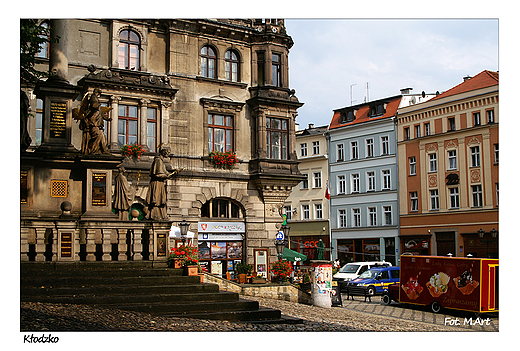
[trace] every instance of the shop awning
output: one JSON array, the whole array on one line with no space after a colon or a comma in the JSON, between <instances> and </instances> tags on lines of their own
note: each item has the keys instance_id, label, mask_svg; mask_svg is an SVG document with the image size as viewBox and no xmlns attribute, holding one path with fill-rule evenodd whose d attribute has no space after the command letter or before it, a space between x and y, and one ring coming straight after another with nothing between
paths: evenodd
<instances>
[{"instance_id":1,"label":"shop awning","mask_svg":"<svg viewBox=\"0 0 520 351\"><path fill-rule=\"evenodd\" d=\"M307 256L305 255L290 249L286 248L284 248L284 250L282 254L282 259L285 259L289 261L295 262L302 261L302 262L307 260Z\"/></svg>"}]
</instances>

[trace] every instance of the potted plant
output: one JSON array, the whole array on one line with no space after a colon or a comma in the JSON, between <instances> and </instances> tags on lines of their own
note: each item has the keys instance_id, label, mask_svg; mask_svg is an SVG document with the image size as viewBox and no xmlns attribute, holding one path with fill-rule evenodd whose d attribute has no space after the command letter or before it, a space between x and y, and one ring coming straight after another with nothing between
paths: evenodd
<instances>
[{"instance_id":1,"label":"potted plant","mask_svg":"<svg viewBox=\"0 0 520 351\"><path fill-rule=\"evenodd\" d=\"M251 279L251 283L254 284L261 284L266 283L266 279L262 276L260 275L256 275L258 276L253 276Z\"/></svg>"},{"instance_id":2,"label":"potted plant","mask_svg":"<svg viewBox=\"0 0 520 351\"><path fill-rule=\"evenodd\" d=\"M184 267L184 274L182 275L189 276L198 276L199 274L199 265L198 260L192 257L188 257L184 262L183 269Z\"/></svg>"},{"instance_id":3,"label":"potted plant","mask_svg":"<svg viewBox=\"0 0 520 351\"><path fill-rule=\"evenodd\" d=\"M235 153L230 151L223 152L217 151L213 151L209 153L210 162L216 167L220 167L230 169L237 163L238 163L238 160Z\"/></svg>"},{"instance_id":4,"label":"potted plant","mask_svg":"<svg viewBox=\"0 0 520 351\"><path fill-rule=\"evenodd\" d=\"M186 265L188 259L193 260L197 260L198 258L198 252L197 248L184 244L184 243L177 247L171 248L170 254L167 260L168 267L173 268L181 268ZM198 260L197 262L198 265Z\"/></svg>"},{"instance_id":5,"label":"potted plant","mask_svg":"<svg viewBox=\"0 0 520 351\"><path fill-rule=\"evenodd\" d=\"M277 276L279 281L283 281L283 282L287 281L290 276L293 269L292 268L292 263L286 260L280 260L271 265L271 270L275 276Z\"/></svg>"},{"instance_id":6,"label":"potted plant","mask_svg":"<svg viewBox=\"0 0 520 351\"><path fill-rule=\"evenodd\" d=\"M249 264L241 262L238 262L235 268L238 275L238 282L239 284L243 284L246 282L247 276L251 275L251 274L253 270L253 266Z\"/></svg>"}]
</instances>

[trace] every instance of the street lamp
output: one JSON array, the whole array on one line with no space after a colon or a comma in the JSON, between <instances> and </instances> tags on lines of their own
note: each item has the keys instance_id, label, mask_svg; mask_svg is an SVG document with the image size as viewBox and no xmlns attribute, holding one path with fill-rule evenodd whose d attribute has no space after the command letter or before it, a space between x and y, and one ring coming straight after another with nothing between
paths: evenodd
<instances>
[{"instance_id":1,"label":"street lamp","mask_svg":"<svg viewBox=\"0 0 520 351\"><path fill-rule=\"evenodd\" d=\"M484 232L481 227L477 232L480 239L480 243L482 244L486 244L487 250L487 258L491 258L489 256L489 244L495 242L497 235L497 231L494 227L489 233L491 234L492 238L493 239L483 239L484 237L485 232Z\"/></svg>"},{"instance_id":2,"label":"street lamp","mask_svg":"<svg viewBox=\"0 0 520 351\"><path fill-rule=\"evenodd\" d=\"M281 226L281 230L283 234L283 238L278 234L276 239L275 241L275 245L277 253L278 259L281 260L282 258L284 247L286 247L289 242L288 239L289 234L290 230L290 227L286 225Z\"/></svg>"},{"instance_id":3,"label":"street lamp","mask_svg":"<svg viewBox=\"0 0 520 351\"><path fill-rule=\"evenodd\" d=\"M187 234L189 227L190 224L184 219L183 220L179 225L181 237L183 243L184 245L187 237Z\"/></svg>"}]
</instances>

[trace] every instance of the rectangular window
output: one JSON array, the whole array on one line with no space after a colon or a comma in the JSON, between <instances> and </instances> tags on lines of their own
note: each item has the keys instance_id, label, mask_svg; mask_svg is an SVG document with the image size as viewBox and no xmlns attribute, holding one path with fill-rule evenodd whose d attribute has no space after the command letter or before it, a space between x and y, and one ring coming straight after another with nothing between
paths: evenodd
<instances>
[{"instance_id":1,"label":"rectangular window","mask_svg":"<svg viewBox=\"0 0 520 351\"><path fill-rule=\"evenodd\" d=\"M383 189L387 190L391 188L391 183L390 170L383 170L382 173L382 178L383 182L382 185L382 189Z\"/></svg>"},{"instance_id":2,"label":"rectangular window","mask_svg":"<svg viewBox=\"0 0 520 351\"><path fill-rule=\"evenodd\" d=\"M358 208L354 208L353 210L352 208L353 220L353 226L356 227L360 227L361 225L361 216L360 209Z\"/></svg>"},{"instance_id":3,"label":"rectangular window","mask_svg":"<svg viewBox=\"0 0 520 351\"><path fill-rule=\"evenodd\" d=\"M346 182L345 175L338 175L338 194L345 194L346 192Z\"/></svg>"},{"instance_id":4,"label":"rectangular window","mask_svg":"<svg viewBox=\"0 0 520 351\"><path fill-rule=\"evenodd\" d=\"M272 80L273 86L277 87L281 87L281 55L272 53Z\"/></svg>"},{"instance_id":5,"label":"rectangular window","mask_svg":"<svg viewBox=\"0 0 520 351\"><path fill-rule=\"evenodd\" d=\"M430 190L431 210L439 210L439 196L438 189L433 189L435 190Z\"/></svg>"},{"instance_id":6,"label":"rectangular window","mask_svg":"<svg viewBox=\"0 0 520 351\"><path fill-rule=\"evenodd\" d=\"M430 124L428 123L424 123L424 133L425 131L424 135L426 136L429 136L430 134Z\"/></svg>"},{"instance_id":7,"label":"rectangular window","mask_svg":"<svg viewBox=\"0 0 520 351\"><path fill-rule=\"evenodd\" d=\"M218 115L214 114L208 114L208 147L210 152L213 151L224 152L233 151L233 120L231 116Z\"/></svg>"},{"instance_id":8,"label":"rectangular window","mask_svg":"<svg viewBox=\"0 0 520 351\"><path fill-rule=\"evenodd\" d=\"M421 136L420 129L420 125L417 125L413 128L415 128L415 138L419 138Z\"/></svg>"},{"instance_id":9,"label":"rectangular window","mask_svg":"<svg viewBox=\"0 0 520 351\"><path fill-rule=\"evenodd\" d=\"M257 65L258 81L258 85L262 86L265 85L265 53L263 52L257 52Z\"/></svg>"},{"instance_id":10,"label":"rectangular window","mask_svg":"<svg viewBox=\"0 0 520 351\"><path fill-rule=\"evenodd\" d=\"M288 160L288 121L284 119L272 118L267 117L266 120L267 149L267 157L271 159L279 159Z\"/></svg>"},{"instance_id":11,"label":"rectangular window","mask_svg":"<svg viewBox=\"0 0 520 351\"><path fill-rule=\"evenodd\" d=\"M409 140L410 138L410 132L409 127L405 127L404 130L404 140Z\"/></svg>"},{"instance_id":12,"label":"rectangular window","mask_svg":"<svg viewBox=\"0 0 520 351\"><path fill-rule=\"evenodd\" d=\"M302 173L302 177L303 175L305 178L305 179L301 181L300 185L300 189L308 189L309 187L308 174L306 173Z\"/></svg>"},{"instance_id":13,"label":"rectangular window","mask_svg":"<svg viewBox=\"0 0 520 351\"><path fill-rule=\"evenodd\" d=\"M123 105L119 105L118 114L118 147L126 144L131 145L137 143L138 139L138 106Z\"/></svg>"},{"instance_id":14,"label":"rectangular window","mask_svg":"<svg viewBox=\"0 0 520 351\"><path fill-rule=\"evenodd\" d=\"M284 214L286 215L286 219L289 220L293 219L292 218L292 209L291 205L287 206L284 206Z\"/></svg>"},{"instance_id":15,"label":"rectangular window","mask_svg":"<svg viewBox=\"0 0 520 351\"><path fill-rule=\"evenodd\" d=\"M483 205L482 190L482 186L480 185L473 185L472 187L473 207L482 207Z\"/></svg>"},{"instance_id":16,"label":"rectangular window","mask_svg":"<svg viewBox=\"0 0 520 351\"><path fill-rule=\"evenodd\" d=\"M389 140L388 136L382 136L381 139L381 145L382 155L387 155L390 153L389 146Z\"/></svg>"},{"instance_id":17,"label":"rectangular window","mask_svg":"<svg viewBox=\"0 0 520 351\"><path fill-rule=\"evenodd\" d=\"M471 167L479 167L480 165L480 153L479 146L475 146L470 148L471 154Z\"/></svg>"},{"instance_id":18,"label":"rectangular window","mask_svg":"<svg viewBox=\"0 0 520 351\"><path fill-rule=\"evenodd\" d=\"M431 153L433 154L429 154L429 171L432 172L436 172L437 170L437 160L436 153Z\"/></svg>"},{"instance_id":19,"label":"rectangular window","mask_svg":"<svg viewBox=\"0 0 520 351\"><path fill-rule=\"evenodd\" d=\"M496 197L497 207L499 204L499 183L495 183L496 191Z\"/></svg>"},{"instance_id":20,"label":"rectangular window","mask_svg":"<svg viewBox=\"0 0 520 351\"><path fill-rule=\"evenodd\" d=\"M156 152L156 148L157 132L156 128L157 124L157 109L153 108L147 108L147 145L151 153L152 152Z\"/></svg>"},{"instance_id":21,"label":"rectangular window","mask_svg":"<svg viewBox=\"0 0 520 351\"><path fill-rule=\"evenodd\" d=\"M322 219L323 217L323 208L321 203L319 204L314 204L315 215L315 219Z\"/></svg>"},{"instance_id":22,"label":"rectangular window","mask_svg":"<svg viewBox=\"0 0 520 351\"><path fill-rule=\"evenodd\" d=\"M320 152L320 145L319 141L314 141L312 142L313 148L313 155L318 155Z\"/></svg>"},{"instance_id":23,"label":"rectangular window","mask_svg":"<svg viewBox=\"0 0 520 351\"><path fill-rule=\"evenodd\" d=\"M459 208L459 191L458 187L454 187L456 188L451 188L449 189L450 201L450 208L453 209Z\"/></svg>"},{"instance_id":24,"label":"rectangular window","mask_svg":"<svg viewBox=\"0 0 520 351\"><path fill-rule=\"evenodd\" d=\"M341 228L346 228L347 226L347 221L346 210L344 209L339 209L338 212L338 226Z\"/></svg>"},{"instance_id":25,"label":"rectangular window","mask_svg":"<svg viewBox=\"0 0 520 351\"><path fill-rule=\"evenodd\" d=\"M411 212L415 212L418 211L418 201L417 192L410 192L410 210Z\"/></svg>"},{"instance_id":26,"label":"rectangular window","mask_svg":"<svg viewBox=\"0 0 520 351\"><path fill-rule=\"evenodd\" d=\"M494 123L494 110L488 110L487 112L486 110L487 123Z\"/></svg>"},{"instance_id":27,"label":"rectangular window","mask_svg":"<svg viewBox=\"0 0 520 351\"><path fill-rule=\"evenodd\" d=\"M309 206L307 203L306 205L302 205L302 219L305 220L309 220L310 218L310 211Z\"/></svg>"},{"instance_id":28,"label":"rectangular window","mask_svg":"<svg viewBox=\"0 0 520 351\"><path fill-rule=\"evenodd\" d=\"M453 170L457 169L457 159L456 150L451 150L449 151L448 152L448 159L449 163L448 164L448 168L449 170Z\"/></svg>"},{"instance_id":29,"label":"rectangular window","mask_svg":"<svg viewBox=\"0 0 520 351\"><path fill-rule=\"evenodd\" d=\"M375 191L375 181L376 183L375 176L375 172L367 172L367 191Z\"/></svg>"},{"instance_id":30,"label":"rectangular window","mask_svg":"<svg viewBox=\"0 0 520 351\"><path fill-rule=\"evenodd\" d=\"M314 186L312 187L317 188L321 188L322 185L321 172L313 172Z\"/></svg>"},{"instance_id":31,"label":"rectangular window","mask_svg":"<svg viewBox=\"0 0 520 351\"><path fill-rule=\"evenodd\" d=\"M304 143L300 144L300 156L303 157L307 156L307 143Z\"/></svg>"},{"instance_id":32,"label":"rectangular window","mask_svg":"<svg viewBox=\"0 0 520 351\"><path fill-rule=\"evenodd\" d=\"M337 144L337 161L344 161L344 145L342 144Z\"/></svg>"},{"instance_id":33,"label":"rectangular window","mask_svg":"<svg viewBox=\"0 0 520 351\"><path fill-rule=\"evenodd\" d=\"M494 162L497 163L499 162L499 144L497 143L498 144L494 144L494 160L495 158Z\"/></svg>"},{"instance_id":34,"label":"rectangular window","mask_svg":"<svg viewBox=\"0 0 520 351\"><path fill-rule=\"evenodd\" d=\"M352 174L351 177L351 192L354 193L358 193L360 188L359 179L359 174Z\"/></svg>"},{"instance_id":35,"label":"rectangular window","mask_svg":"<svg viewBox=\"0 0 520 351\"><path fill-rule=\"evenodd\" d=\"M376 207L369 207L368 210L368 220L369 226L376 226L377 224L377 218Z\"/></svg>"},{"instance_id":36,"label":"rectangular window","mask_svg":"<svg viewBox=\"0 0 520 351\"><path fill-rule=\"evenodd\" d=\"M391 206L383 206L384 218L384 224L387 225L392 225L392 211Z\"/></svg>"},{"instance_id":37,"label":"rectangular window","mask_svg":"<svg viewBox=\"0 0 520 351\"><path fill-rule=\"evenodd\" d=\"M366 157L373 157L374 155L374 150L373 139L366 139Z\"/></svg>"},{"instance_id":38,"label":"rectangular window","mask_svg":"<svg viewBox=\"0 0 520 351\"><path fill-rule=\"evenodd\" d=\"M409 175L416 175L416 158L414 155L413 157L409 157Z\"/></svg>"},{"instance_id":39,"label":"rectangular window","mask_svg":"<svg viewBox=\"0 0 520 351\"><path fill-rule=\"evenodd\" d=\"M358 142L356 141L352 141L351 144L351 159L358 159L359 155L358 146Z\"/></svg>"},{"instance_id":40,"label":"rectangular window","mask_svg":"<svg viewBox=\"0 0 520 351\"><path fill-rule=\"evenodd\" d=\"M449 118L448 119L448 131L454 131L456 127L455 126L455 118L453 117Z\"/></svg>"},{"instance_id":41,"label":"rectangular window","mask_svg":"<svg viewBox=\"0 0 520 351\"><path fill-rule=\"evenodd\" d=\"M473 115L473 124L474 126L478 126L481 125L481 121L480 112L474 112Z\"/></svg>"},{"instance_id":42,"label":"rectangular window","mask_svg":"<svg viewBox=\"0 0 520 351\"><path fill-rule=\"evenodd\" d=\"M42 140L43 126L43 113L44 115L43 106L43 100L41 99L37 99L36 102L36 128L35 141L35 145L41 145Z\"/></svg>"}]
</instances>

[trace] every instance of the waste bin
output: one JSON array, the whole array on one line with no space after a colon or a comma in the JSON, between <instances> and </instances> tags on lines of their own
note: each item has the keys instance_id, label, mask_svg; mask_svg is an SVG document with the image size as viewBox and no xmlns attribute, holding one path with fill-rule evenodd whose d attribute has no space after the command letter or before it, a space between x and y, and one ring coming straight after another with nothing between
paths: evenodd
<instances>
[{"instance_id":1,"label":"waste bin","mask_svg":"<svg viewBox=\"0 0 520 351\"><path fill-rule=\"evenodd\" d=\"M332 261L316 260L311 260L311 265L312 269L311 276L311 296L313 305L320 307L331 308L332 304L330 294L332 287Z\"/></svg>"}]
</instances>

